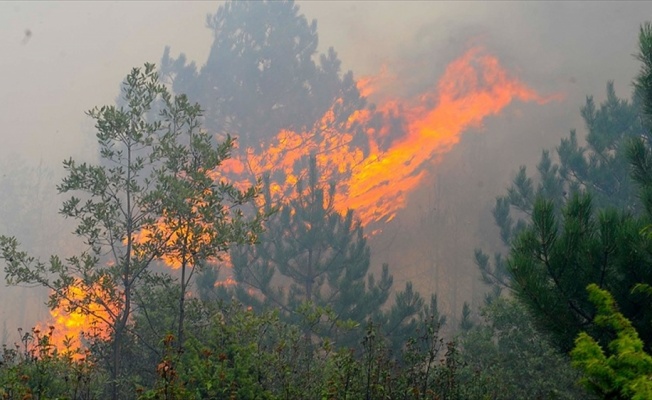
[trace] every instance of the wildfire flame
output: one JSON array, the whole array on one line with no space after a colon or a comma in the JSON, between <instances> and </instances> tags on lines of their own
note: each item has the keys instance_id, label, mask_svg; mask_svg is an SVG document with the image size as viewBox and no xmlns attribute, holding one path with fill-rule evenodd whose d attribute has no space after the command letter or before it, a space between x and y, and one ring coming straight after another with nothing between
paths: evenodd
<instances>
[{"instance_id":1,"label":"wildfire flame","mask_svg":"<svg viewBox=\"0 0 652 400\"><path fill-rule=\"evenodd\" d=\"M185 261L187 265L192 265L196 262L195 257L201 247L211 242L211 236L207 229L197 233L204 225L201 221L197 221L194 227L185 221L168 224L161 218L151 228L143 228L134 235L134 242L141 244L146 244L150 242L154 236L165 237L164 243L159 245L163 248L160 259L169 267L173 269L177 269L181 268L184 262L184 246L185 248Z\"/></svg>"},{"instance_id":2,"label":"wildfire flame","mask_svg":"<svg viewBox=\"0 0 652 400\"><path fill-rule=\"evenodd\" d=\"M361 77L356 81L356 85L359 92L361 96L366 98L373 94L377 93L379 88L389 85L398 78L395 75L390 73L388 66L385 64L383 64L380 69L379 73L377 75Z\"/></svg>"},{"instance_id":3,"label":"wildfire flame","mask_svg":"<svg viewBox=\"0 0 652 400\"><path fill-rule=\"evenodd\" d=\"M68 288L66 298L54 309L50 310L51 320L47 325L52 327L49 343L61 352L69 352L76 359L83 357L84 340L93 339L108 340L110 336L110 331L107 321L111 321L111 314L116 312L116 307L111 306L99 283L91 286L82 284L81 280L77 280ZM89 297L88 292L93 294Z\"/></svg>"},{"instance_id":4,"label":"wildfire flame","mask_svg":"<svg viewBox=\"0 0 652 400\"><path fill-rule=\"evenodd\" d=\"M378 140L387 134L388 127L365 129L368 152L352 146L353 136L351 132L355 126L369 126L372 113L368 110L355 111L342 126L337 128L335 111L343 101L339 98L310 132L281 131L268 147L258 151L250 148L224 165L228 173L246 178L245 182L250 183L253 177L272 172L281 178L270 182L271 195L275 198L291 197L297 181L306 174L305 157L314 156L324 182L335 180L338 184L334 206L340 213L352 208L365 226L373 222L389 221L405 206L408 196L424 179L427 165L435 162L458 143L462 134L467 128L480 126L485 117L497 114L515 100L544 103L552 99L543 97L517 79L510 76L497 59L480 48L473 48L448 66L436 87L415 99L388 99L376 109L387 122L391 116L400 116L403 135L384 150ZM359 91L366 96L385 79L364 78L358 81Z\"/></svg>"},{"instance_id":5,"label":"wildfire flame","mask_svg":"<svg viewBox=\"0 0 652 400\"><path fill-rule=\"evenodd\" d=\"M420 96L412 99L388 98L373 111L367 109L354 111L345 121L338 121L338 112L345 102L340 97L310 131L302 132L282 130L266 147L239 149L212 176L217 180L226 177L237 180L236 185L244 189L263 174L270 174L270 193L275 200L292 197L298 181L307 175L307 157L314 156L323 182L337 181L334 205L339 213L353 208L363 225L392 220L400 209L405 207L408 195L426 178L428 166L436 162L459 142L462 133L468 128L480 126L485 118L497 114L514 101L545 103L557 97L543 97L507 72L496 58L480 48L473 48L449 64L436 86ZM52 312L58 334L56 346L60 349L66 337L81 338L82 332L99 322L85 313L64 313L65 305ZM391 79L385 68L379 76L360 79L357 83L358 90L365 98ZM385 143L390 131L389 121L400 121L401 136L389 144ZM179 257L172 255L162 260L172 268L179 268ZM177 237L172 230L185 228L159 226L162 232L167 232L171 242ZM355 130L362 129L365 142L362 147L356 141ZM371 123L373 117L383 120L382 127ZM141 241L145 241L153 232L142 232ZM233 278L227 278L223 285L234 284ZM73 287L71 295L82 294ZM208 239L199 237L199 241Z\"/></svg>"}]
</instances>

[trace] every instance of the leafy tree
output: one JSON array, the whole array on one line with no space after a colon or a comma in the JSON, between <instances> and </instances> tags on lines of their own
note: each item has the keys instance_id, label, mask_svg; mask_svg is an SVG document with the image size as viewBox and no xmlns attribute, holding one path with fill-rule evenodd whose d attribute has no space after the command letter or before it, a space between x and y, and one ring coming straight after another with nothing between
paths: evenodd
<instances>
[{"instance_id":1,"label":"leafy tree","mask_svg":"<svg viewBox=\"0 0 652 400\"><path fill-rule=\"evenodd\" d=\"M630 321L618 310L614 299L608 291L601 289L595 284L590 284L587 288L591 302L597 307L596 323L606 329L614 331L616 336L608 345L609 356L595 339L585 332L581 332L576 339L574 348L571 353L573 364L585 372L586 376L582 378L582 383L589 389L605 398L644 400L652 397L652 356L644 351L644 345ZM647 286L648 292L651 287Z\"/></svg>"},{"instance_id":2,"label":"leafy tree","mask_svg":"<svg viewBox=\"0 0 652 400\"><path fill-rule=\"evenodd\" d=\"M284 129L309 132L328 110L335 105L336 124L344 124L353 111L364 107L364 100L360 96L351 72L340 75L340 61L332 48L317 57L318 36L316 20L309 22L293 1L267 1L229 1L207 18L207 25L213 31L214 39L206 64L199 69L194 63L187 64L184 54L175 59L171 58L166 48L161 64L161 73L172 81L175 92L185 93L206 107L206 127L216 133L237 135L244 146L256 148Z\"/></svg>"},{"instance_id":3,"label":"leafy tree","mask_svg":"<svg viewBox=\"0 0 652 400\"><path fill-rule=\"evenodd\" d=\"M184 269L199 265L224 250L229 243L250 240L259 222L257 218L247 219L239 208L255 195L255 191L239 192L223 179L213 180L211 175L229 153L234 142L229 138L222 144L215 144L210 137L199 129L198 118L202 115L199 106L190 104L184 95L172 97L164 85L160 83L153 64L146 64L143 69L134 68L122 84L123 107L105 106L87 112L95 120L102 165L80 164L71 159L63 163L68 175L58 187L60 193L78 193L81 197L72 196L64 202L61 213L77 221L76 235L83 239L88 248L79 255L63 260L53 255L47 264L19 250L17 239L10 237L0 236L1 256L5 261L8 281L12 284L38 284L51 290L49 306L53 308L63 305L67 310L89 314L105 325L109 336L112 398L121 397L122 380L126 378L122 364L124 346L127 342L135 306L134 296L136 288L147 281L149 268L157 259L178 259L182 270L182 291L188 287ZM185 293L180 293L178 331L180 340L183 334L183 314ZM153 113L154 107L159 109L158 116Z\"/></svg>"},{"instance_id":4,"label":"leafy tree","mask_svg":"<svg viewBox=\"0 0 652 400\"><path fill-rule=\"evenodd\" d=\"M222 161L228 158L235 142L230 138L216 146L211 136L201 129L199 119L203 113L198 104L191 105L185 95L173 97L165 91L162 95L165 106L159 113L169 124L169 128L159 139L153 153L159 157L160 166L153 171L153 177L157 184L156 190L151 193L148 200L153 202L161 212L161 216L146 240L164 244L159 251L165 261L181 269L177 337L179 351L183 345L184 329L184 306L189 284L196 267L200 267L208 261L215 261L220 254L226 252L231 243L253 243L260 227L261 214L252 220L245 218L243 210L237 207L247 203L257 195L256 188L252 187L242 193L220 176L216 182L215 176Z\"/></svg>"}]
</instances>

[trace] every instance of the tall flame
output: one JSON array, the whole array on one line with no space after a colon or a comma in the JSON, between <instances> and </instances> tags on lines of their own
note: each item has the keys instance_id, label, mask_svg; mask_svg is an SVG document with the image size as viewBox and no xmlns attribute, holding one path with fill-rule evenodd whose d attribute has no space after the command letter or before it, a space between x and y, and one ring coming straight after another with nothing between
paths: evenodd
<instances>
[{"instance_id":1,"label":"tall flame","mask_svg":"<svg viewBox=\"0 0 652 400\"><path fill-rule=\"evenodd\" d=\"M449 64L436 86L418 97L411 99L391 98L383 101L375 110L367 109L354 111L345 121L338 120L338 112L343 106L344 100L339 97L311 130L300 132L281 130L266 147L240 149L213 174L216 180L222 177L234 178L242 188L249 186L259 176L270 173L270 193L275 200L295 196L294 190L298 181L307 175L307 157L314 156L323 182L337 181L334 203L337 211L343 212L352 208L364 225L393 219L398 211L406 206L408 195L422 183L427 174L427 167L436 162L459 142L462 133L469 128L480 126L485 118L497 114L514 101L546 103L555 97L543 97L508 73L496 58L480 48L473 48ZM80 312L64 313L65 305L52 313L59 336L57 346L62 346L64 337L82 337L82 332L99 321ZM384 68L379 76L360 79L357 83L359 92L365 97L391 79ZM176 236L173 231L184 232L185 226L171 227L159 226L160 231L174 243ZM387 144L391 130L390 123L400 122L400 136ZM181 262L175 254L162 260L172 268L178 268ZM137 240L146 242L153 232L144 230ZM355 133L361 129L366 142L361 146ZM380 118L384 123L380 126L371 122ZM198 244L208 238L197 237Z\"/></svg>"},{"instance_id":2,"label":"tall flame","mask_svg":"<svg viewBox=\"0 0 652 400\"><path fill-rule=\"evenodd\" d=\"M267 173L281 172L280 178L270 183L271 194L276 198L292 196L292 189L300 178L306 174L306 165L299 162L311 154L315 157L324 181L336 180L338 184L334 207L341 212L353 208L363 224L390 220L406 205L407 197L424 179L427 165L436 161L458 143L465 129L479 126L486 117L497 114L515 100L543 103L551 99L540 96L532 89L508 74L495 57L488 54L481 48L473 48L448 66L435 88L415 99L389 99L376 109L387 122L393 116L400 116L403 135L384 150L379 141L386 133L370 127L366 130L369 152L351 146L353 139L352 130L353 126L368 126L372 113L368 110L357 111L350 116L344 125L336 128L334 112L343 100L339 98L313 130L306 132L281 131L268 147L259 151L250 148L224 165L227 172L241 176L249 174L249 179ZM358 81L359 92L369 94L383 79L364 78ZM384 126L379 129L386 132L389 127Z\"/></svg>"}]
</instances>

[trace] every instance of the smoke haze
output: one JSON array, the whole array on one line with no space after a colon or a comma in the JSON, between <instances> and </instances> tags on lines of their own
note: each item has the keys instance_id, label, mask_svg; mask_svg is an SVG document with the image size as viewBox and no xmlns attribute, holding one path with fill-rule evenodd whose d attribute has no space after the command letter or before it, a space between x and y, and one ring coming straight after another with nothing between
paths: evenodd
<instances>
[{"instance_id":1,"label":"smoke haze","mask_svg":"<svg viewBox=\"0 0 652 400\"><path fill-rule=\"evenodd\" d=\"M578 129L581 138L584 126L579 111L587 94L603 100L606 82L613 79L619 96L629 98L638 63L634 58L639 26L652 12L652 3L640 2L297 2L308 19L317 19L321 53L334 46L342 62L343 71L352 70L355 78L380 75L388 83L370 97L371 103L389 96L409 98L436 84L448 64L476 44L498 58L506 70L542 95L562 94L564 99L543 104L517 102L462 135L461 142L432 166L424 185L410 195L407 205L380 235L372 238L373 266L388 261L399 289L406 280L415 280L418 291L439 293L443 312L457 314L464 300L480 301L483 288L472 259L474 247L497 248L500 241L490 213L495 197L503 193L520 165L535 166L543 148L553 149L572 127ZM75 245L67 234L73 229L54 214L63 199L55 195L54 186L62 176L61 160L69 157L91 161L96 158L94 130L84 110L114 102L120 82L130 69L146 62L158 63L166 45L175 56L182 52L199 66L204 65L212 40L212 32L204 26L206 15L216 11L221 2L200 2L4 2L0 4L0 48L4 57L0 67L0 125L3 129L0 150L0 205L0 234L17 235L26 249L36 249L39 255L71 252ZM40 305L46 297L29 290L2 287L0 294L0 321L6 321L6 329L33 324L47 314Z\"/></svg>"}]
</instances>

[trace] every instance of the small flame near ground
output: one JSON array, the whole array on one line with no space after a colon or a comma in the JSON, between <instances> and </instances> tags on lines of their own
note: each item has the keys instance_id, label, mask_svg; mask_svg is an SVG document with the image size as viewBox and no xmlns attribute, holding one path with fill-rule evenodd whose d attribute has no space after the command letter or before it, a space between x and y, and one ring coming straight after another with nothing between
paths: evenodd
<instances>
[{"instance_id":1,"label":"small flame near ground","mask_svg":"<svg viewBox=\"0 0 652 400\"><path fill-rule=\"evenodd\" d=\"M47 323L38 325L36 329L43 332L47 331L49 336L49 344L55 347L60 352L68 353L75 359L81 359L84 355L83 351L86 347L86 340L110 340L110 328L107 321L110 321L117 308L110 306L110 302L103 293L99 285L88 286L83 284L80 280L76 280L74 284L68 288L66 298L54 309L50 310L51 318ZM88 292L92 293L91 299L96 299L88 302ZM76 304L84 304L83 308L79 306Z\"/></svg>"},{"instance_id":2,"label":"small flame near ground","mask_svg":"<svg viewBox=\"0 0 652 400\"><path fill-rule=\"evenodd\" d=\"M264 174L270 174L270 193L276 202L296 196L295 189L298 181L308 176L308 157L315 157L323 185L332 181L337 182L334 204L336 210L343 213L352 208L365 227L391 221L399 210L405 207L410 193L422 183L427 174L427 167L436 163L460 141L461 135L467 129L480 127L484 119L497 114L514 101L543 103L560 99L559 95L544 97L508 73L501 65L498 59L479 47L474 47L450 63L436 85L419 96L410 99L386 98L374 109L355 110L344 122L339 120L338 113L345 101L339 97L313 128L304 132L283 130L265 146L258 148L237 149L214 175L215 180L225 176L236 181L236 185L244 189ZM82 333L103 322L98 318L82 313L64 313L64 306L52 311L56 335L53 341L57 348L64 348L64 340L74 340L75 346L81 346ZM378 76L362 78L357 81L357 87L363 98L371 95L395 79L384 67ZM173 269L179 268L179 260L172 258L162 260ZM235 285L233 278L228 278L218 285ZM360 144L356 132L361 132L365 143ZM80 289L72 288L73 295ZM381 227L371 232L380 232Z\"/></svg>"}]
</instances>

